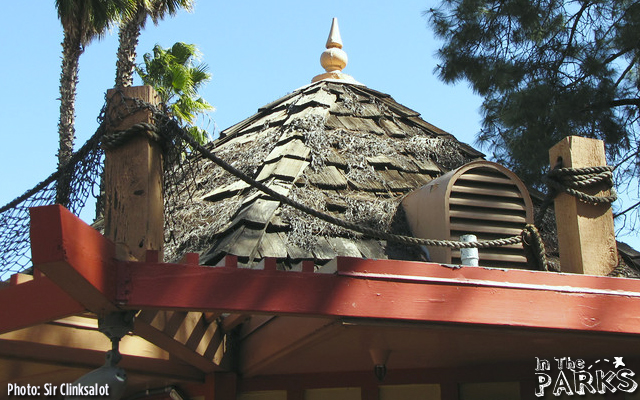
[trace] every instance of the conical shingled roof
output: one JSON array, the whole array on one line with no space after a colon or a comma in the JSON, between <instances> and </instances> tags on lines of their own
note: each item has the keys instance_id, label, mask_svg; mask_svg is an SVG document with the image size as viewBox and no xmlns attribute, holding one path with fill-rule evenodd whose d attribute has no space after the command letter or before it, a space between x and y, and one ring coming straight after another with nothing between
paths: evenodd
<instances>
[{"instance_id":1,"label":"conical shingled roof","mask_svg":"<svg viewBox=\"0 0 640 400\"><path fill-rule=\"evenodd\" d=\"M274 189L305 204L342 218L385 231L410 234L398 203L403 196L445 172L484 155L459 141L451 135L422 120L418 113L397 103L388 95L357 84L331 80L322 80L302 88L259 109L258 113L222 132L220 138L212 143L212 150L223 159ZM171 235L175 241L167 250L168 258L177 258L185 252L199 252L204 264L214 265L226 254L238 255L240 262L252 266L265 257L276 257L285 267L303 260L314 260L319 265L340 255L378 259L423 259L421 250L379 241L336 227L284 205L235 178L211 162L202 160L196 181L194 199L175 212L172 219L177 222Z\"/></svg>"}]
</instances>

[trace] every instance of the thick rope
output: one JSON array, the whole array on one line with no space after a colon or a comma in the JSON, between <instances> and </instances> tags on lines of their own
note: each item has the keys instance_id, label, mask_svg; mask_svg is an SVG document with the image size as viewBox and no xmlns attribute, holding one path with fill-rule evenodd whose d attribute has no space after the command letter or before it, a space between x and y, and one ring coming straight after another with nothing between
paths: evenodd
<instances>
[{"instance_id":1,"label":"thick rope","mask_svg":"<svg viewBox=\"0 0 640 400\"><path fill-rule=\"evenodd\" d=\"M158 133L158 129L154 124L142 122L134 125L125 130L119 131L109 134L105 134L101 139L101 144L104 150L110 150L122 145L132 138L135 135L144 134L152 140L161 143L162 139Z\"/></svg>"},{"instance_id":2,"label":"thick rope","mask_svg":"<svg viewBox=\"0 0 640 400\"><path fill-rule=\"evenodd\" d=\"M530 265L534 265L539 270L560 272L559 266L547 259L546 254L545 245L539 232L535 225L531 224L527 224L522 232L522 240L527 260Z\"/></svg>"},{"instance_id":3,"label":"thick rope","mask_svg":"<svg viewBox=\"0 0 640 400\"><path fill-rule=\"evenodd\" d=\"M558 192L564 192L575 197L581 201L590 204L611 204L617 199L617 195L613 186L613 176L612 172L614 168L611 166L600 166L596 167L576 168L557 168L550 171L547 176L547 184ZM605 185L606 189L610 189L610 195L606 195L600 196L587 194L583 189L592 188L597 185Z\"/></svg>"}]
</instances>

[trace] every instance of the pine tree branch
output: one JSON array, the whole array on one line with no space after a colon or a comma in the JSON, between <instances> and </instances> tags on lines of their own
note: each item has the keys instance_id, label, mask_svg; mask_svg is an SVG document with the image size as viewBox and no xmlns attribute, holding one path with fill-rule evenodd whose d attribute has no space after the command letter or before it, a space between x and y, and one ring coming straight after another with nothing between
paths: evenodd
<instances>
[{"instance_id":1,"label":"pine tree branch","mask_svg":"<svg viewBox=\"0 0 640 400\"><path fill-rule=\"evenodd\" d=\"M618 217L623 215L639 206L640 206L640 201L638 202L637 202L623 211L620 212L615 214L614 217L614 218L618 218Z\"/></svg>"},{"instance_id":2,"label":"pine tree branch","mask_svg":"<svg viewBox=\"0 0 640 400\"><path fill-rule=\"evenodd\" d=\"M640 98L630 98L626 99L619 99L611 100L608 104L613 107L632 105L640 107Z\"/></svg>"},{"instance_id":3,"label":"pine tree branch","mask_svg":"<svg viewBox=\"0 0 640 400\"><path fill-rule=\"evenodd\" d=\"M618 58L634 50L634 48L630 47L631 48L626 48L622 50L617 53L613 54L606 59L605 60L605 65L614 61Z\"/></svg>"},{"instance_id":4,"label":"pine tree branch","mask_svg":"<svg viewBox=\"0 0 640 400\"><path fill-rule=\"evenodd\" d=\"M633 58L629 64L621 74L616 82L615 81L614 87L616 87L617 88L627 74L633 67L637 61L637 56Z\"/></svg>"},{"instance_id":5,"label":"pine tree branch","mask_svg":"<svg viewBox=\"0 0 640 400\"><path fill-rule=\"evenodd\" d=\"M567 44L560 58L557 63L558 68L564 61L569 52L572 47L572 43L576 33L578 24L585 10L593 4L590 2L585 2L582 6L580 10L575 14L575 19L572 26L568 40Z\"/></svg>"}]
</instances>

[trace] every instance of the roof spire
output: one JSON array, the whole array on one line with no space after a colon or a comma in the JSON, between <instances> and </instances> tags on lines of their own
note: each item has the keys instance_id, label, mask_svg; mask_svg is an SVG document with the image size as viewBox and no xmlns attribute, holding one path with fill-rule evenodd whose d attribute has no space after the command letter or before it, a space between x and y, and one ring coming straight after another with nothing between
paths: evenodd
<instances>
[{"instance_id":1,"label":"roof spire","mask_svg":"<svg viewBox=\"0 0 640 400\"><path fill-rule=\"evenodd\" d=\"M346 67L348 60L346 52L342 49L343 45L339 30L337 18L333 18L330 32L326 44L326 49L321 55L320 60L321 66L325 69L325 73L315 76L311 82L315 82L326 79L334 79L348 81L346 82L360 84L350 76L341 72Z\"/></svg>"},{"instance_id":2,"label":"roof spire","mask_svg":"<svg viewBox=\"0 0 640 400\"><path fill-rule=\"evenodd\" d=\"M333 48L337 48L341 49L343 46L339 30L338 22L337 18L333 18L331 27L329 35L326 44L327 49Z\"/></svg>"}]
</instances>

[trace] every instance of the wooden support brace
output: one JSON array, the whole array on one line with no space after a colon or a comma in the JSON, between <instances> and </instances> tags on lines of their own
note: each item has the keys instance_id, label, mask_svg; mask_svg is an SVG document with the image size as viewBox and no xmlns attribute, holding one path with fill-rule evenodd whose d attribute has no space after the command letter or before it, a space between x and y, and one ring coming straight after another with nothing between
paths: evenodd
<instances>
[{"instance_id":1,"label":"wooden support brace","mask_svg":"<svg viewBox=\"0 0 640 400\"><path fill-rule=\"evenodd\" d=\"M617 247L611 206L607 204L594 205L585 203L566 193L560 193L555 200L555 209L561 265L562 272L566 272L593 275L608 275L617 265ZM603 141L574 136L564 139L549 150L551 168L561 161L564 168L580 168L606 165L604 146ZM609 191L600 191L596 189L589 194L609 195Z\"/></svg>"},{"instance_id":2,"label":"wooden support brace","mask_svg":"<svg viewBox=\"0 0 640 400\"><path fill-rule=\"evenodd\" d=\"M44 277L38 279L34 279L0 289L0 327L0 334L32 326L79 313L85 310L84 306L73 298L55 283Z\"/></svg>"},{"instance_id":3,"label":"wooden support brace","mask_svg":"<svg viewBox=\"0 0 640 400\"><path fill-rule=\"evenodd\" d=\"M216 352L209 356L206 350L211 347L219 348L224 338L216 323L208 323L203 313L195 312L151 311L147 310L141 312L136 320L134 332L138 335L153 343L204 372L209 373L221 370L221 364L224 354L218 356Z\"/></svg>"},{"instance_id":4,"label":"wooden support brace","mask_svg":"<svg viewBox=\"0 0 640 400\"><path fill-rule=\"evenodd\" d=\"M114 263L115 247L113 243L106 239L97 231L60 205L30 208L31 222L31 231L32 259L35 269L41 271L71 297L98 315L117 310L113 303L116 293L116 267ZM20 287L31 283L23 283ZM32 282L39 282L39 278Z\"/></svg>"}]
</instances>

